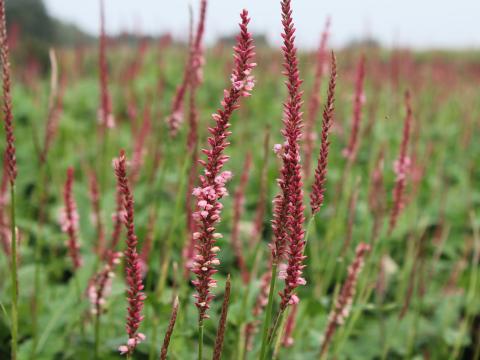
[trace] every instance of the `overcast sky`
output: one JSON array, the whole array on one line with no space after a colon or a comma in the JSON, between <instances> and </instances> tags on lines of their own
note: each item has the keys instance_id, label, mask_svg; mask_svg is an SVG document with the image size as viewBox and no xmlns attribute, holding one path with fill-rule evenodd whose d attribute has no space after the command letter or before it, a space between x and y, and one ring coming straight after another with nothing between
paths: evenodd
<instances>
[{"instance_id":1,"label":"overcast sky","mask_svg":"<svg viewBox=\"0 0 480 360\"><path fill-rule=\"evenodd\" d=\"M334 46L341 46L350 40L370 34L388 46L395 44L411 46L416 48L435 47L471 47L480 48L480 0L293 0L293 8L299 46L307 47L316 46L326 16L330 15L332 19L332 42ZM144 33L158 34L170 30L176 38L185 38L188 27L188 5L192 4L197 14L199 0L105 0L108 32L117 33L123 30L140 30ZM206 37L208 42L223 34L229 34L235 31L239 13L243 8L247 8L251 14L253 31L267 34L270 40L276 42L280 42L280 0L210 0L208 4ZM51 14L75 23L90 33L98 34L99 0L44 0Z\"/></svg>"}]
</instances>

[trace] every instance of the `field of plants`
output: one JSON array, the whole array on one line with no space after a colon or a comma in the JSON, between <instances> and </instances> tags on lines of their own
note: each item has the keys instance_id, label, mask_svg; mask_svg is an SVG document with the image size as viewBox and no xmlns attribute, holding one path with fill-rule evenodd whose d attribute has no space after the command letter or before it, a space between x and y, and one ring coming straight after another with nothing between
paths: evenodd
<instances>
[{"instance_id":1,"label":"field of plants","mask_svg":"<svg viewBox=\"0 0 480 360\"><path fill-rule=\"evenodd\" d=\"M480 171L477 167L480 161L480 52L387 50L363 45L332 51L329 43L336 19L326 19L317 51L296 50L295 29L303 25L295 16L295 1L278 0L278 21L284 25L279 48L256 43L248 27L257 20L239 8L238 36L210 47L204 46L205 12L216 3L200 0L194 4L188 44L176 43L166 36L157 41L144 40L134 44L109 39L102 30L98 45L50 49L50 69L42 76L33 58L18 65L15 60L16 43L6 33L4 0L0 0L0 56L3 78L2 117L5 130L1 143L4 159L0 185L0 359L291 359L480 359ZM102 14L101 30L109 14Z\"/></svg>"}]
</instances>

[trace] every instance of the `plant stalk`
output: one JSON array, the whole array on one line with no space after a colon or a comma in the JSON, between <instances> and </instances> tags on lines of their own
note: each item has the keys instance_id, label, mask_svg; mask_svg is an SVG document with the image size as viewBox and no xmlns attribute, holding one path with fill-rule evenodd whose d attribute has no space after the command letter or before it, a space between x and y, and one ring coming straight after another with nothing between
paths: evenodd
<instances>
[{"instance_id":1,"label":"plant stalk","mask_svg":"<svg viewBox=\"0 0 480 360\"><path fill-rule=\"evenodd\" d=\"M268 300L267 309L266 307L265 317L263 325L262 336L262 341L259 359L261 360L265 359L267 353L268 343L267 345L268 339L268 335L272 318L273 302L273 296L275 291L277 267L278 265L275 260L272 264L272 268Z\"/></svg>"},{"instance_id":2,"label":"plant stalk","mask_svg":"<svg viewBox=\"0 0 480 360\"><path fill-rule=\"evenodd\" d=\"M11 283L11 301L12 299L11 309L11 360L17 360L18 327L18 284L17 261L17 247L16 232L15 209L15 185L12 183L10 188L11 194Z\"/></svg>"},{"instance_id":3,"label":"plant stalk","mask_svg":"<svg viewBox=\"0 0 480 360\"><path fill-rule=\"evenodd\" d=\"M204 327L203 320L199 320L199 335L198 354L198 360L203 360L203 347L204 331Z\"/></svg>"}]
</instances>

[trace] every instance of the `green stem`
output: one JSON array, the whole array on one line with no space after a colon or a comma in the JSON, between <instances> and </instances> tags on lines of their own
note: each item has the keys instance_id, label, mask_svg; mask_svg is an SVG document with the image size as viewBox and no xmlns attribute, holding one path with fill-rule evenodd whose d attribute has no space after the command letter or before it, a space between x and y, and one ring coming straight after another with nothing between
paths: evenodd
<instances>
[{"instance_id":1,"label":"green stem","mask_svg":"<svg viewBox=\"0 0 480 360\"><path fill-rule=\"evenodd\" d=\"M81 306L82 302L82 295L78 274L74 273L74 283L76 291L77 296L77 300L80 311L79 317L80 327L81 334L84 339L85 336L85 332L82 313L81 314L82 308Z\"/></svg>"},{"instance_id":2,"label":"green stem","mask_svg":"<svg viewBox=\"0 0 480 360\"><path fill-rule=\"evenodd\" d=\"M35 265L34 284L34 290L32 296L32 330L33 336L32 355L35 359L38 340L38 312L39 314L42 287L40 285L40 270L41 252L43 245L43 234L44 220L43 206L45 197L47 177L46 176L46 162L40 164L40 173L38 181L38 204L39 208L38 227L38 232L34 250Z\"/></svg>"},{"instance_id":3,"label":"green stem","mask_svg":"<svg viewBox=\"0 0 480 360\"><path fill-rule=\"evenodd\" d=\"M290 314L290 313L287 307L287 310L282 317L280 328L281 330L275 342L274 347L272 358L273 359L277 359L279 353L282 340L285 335L286 329L286 323L287 319Z\"/></svg>"},{"instance_id":4,"label":"green stem","mask_svg":"<svg viewBox=\"0 0 480 360\"><path fill-rule=\"evenodd\" d=\"M17 262L17 249L16 232L15 209L15 185L11 183L11 274L12 290L11 296L12 300L11 309L11 359L16 360L17 358L18 327L18 285Z\"/></svg>"},{"instance_id":5,"label":"green stem","mask_svg":"<svg viewBox=\"0 0 480 360\"><path fill-rule=\"evenodd\" d=\"M268 334L272 317L273 303L273 296L275 291L277 267L278 265L275 260L272 264L272 268L269 293L267 308L266 307L265 317L263 325L262 336L262 341L260 354L259 359L262 360L265 358L267 351L267 346Z\"/></svg>"},{"instance_id":6,"label":"green stem","mask_svg":"<svg viewBox=\"0 0 480 360\"><path fill-rule=\"evenodd\" d=\"M204 331L204 327L203 320L200 320L199 323L199 336L198 355L198 360L203 360L203 347Z\"/></svg>"},{"instance_id":7,"label":"green stem","mask_svg":"<svg viewBox=\"0 0 480 360\"><path fill-rule=\"evenodd\" d=\"M151 338L151 344L149 352L149 360L153 360L155 357L155 352L157 340L157 339L158 317L156 315L154 310L153 319L153 326Z\"/></svg>"},{"instance_id":8,"label":"green stem","mask_svg":"<svg viewBox=\"0 0 480 360\"><path fill-rule=\"evenodd\" d=\"M94 358L97 359L99 358L99 353L100 333L100 314L96 314L95 319L95 330L94 328L95 333L94 338L95 336L94 354Z\"/></svg>"},{"instance_id":9,"label":"green stem","mask_svg":"<svg viewBox=\"0 0 480 360\"><path fill-rule=\"evenodd\" d=\"M106 187L107 179L107 169L109 169L108 162L109 139L109 129L105 127L104 131L105 131L102 144L102 160L100 164L99 163L100 169L100 177L101 175L100 183L101 189L105 191Z\"/></svg>"},{"instance_id":10,"label":"green stem","mask_svg":"<svg viewBox=\"0 0 480 360\"><path fill-rule=\"evenodd\" d=\"M250 291L252 281L244 286L245 293L243 294L242 305L242 310L240 320L239 332L237 348L238 350L237 360L241 360L244 358L245 348L244 349L245 341L245 331L246 327L245 324L245 320L247 316L247 312L249 308L248 306L248 302Z\"/></svg>"},{"instance_id":11,"label":"green stem","mask_svg":"<svg viewBox=\"0 0 480 360\"><path fill-rule=\"evenodd\" d=\"M280 326L283 322L284 313L285 315L285 310L280 309L278 312L268 338L268 344L270 348L275 342L276 335Z\"/></svg>"},{"instance_id":12,"label":"green stem","mask_svg":"<svg viewBox=\"0 0 480 360\"><path fill-rule=\"evenodd\" d=\"M262 242L258 242L256 247L253 249L253 254L256 254L253 265L251 270L250 277L252 279L256 279L257 277L256 275L258 271L260 261L263 253L260 247ZM246 329L246 324L244 323L243 329L241 333L241 339L238 341L243 341L242 349L239 352L238 360L246 360L246 356L248 351L248 344L245 331ZM248 298L251 291L254 283L250 280L245 298ZM245 300L245 306L243 307L244 311L243 320L244 322L246 318L246 313L250 308L246 305L247 303Z\"/></svg>"}]
</instances>

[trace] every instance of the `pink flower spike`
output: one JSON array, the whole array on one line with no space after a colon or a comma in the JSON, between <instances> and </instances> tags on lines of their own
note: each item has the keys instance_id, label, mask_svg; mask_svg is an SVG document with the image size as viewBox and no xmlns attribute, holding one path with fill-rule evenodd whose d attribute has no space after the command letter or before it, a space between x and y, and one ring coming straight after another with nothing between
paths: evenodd
<instances>
[{"instance_id":1,"label":"pink flower spike","mask_svg":"<svg viewBox=\"0 0 480 360\"><path fill-rule=\"evenodd\" d=\"M365 243L361 243L357 246L354 260L350 265L347 272L347 277L333 308L330 313L329 318L321 348L320 358L323 358L327 351L337 327L343 324L348 316L354 299L359 275L363 268L365 261L365 257L370 250L370 245Z\"/></svg>"},{"instance_id":2,"label":"pink flower spike","mask_svg":"<svg viewBox=\"0 0 480 360\"><path fill-rule=\"evenodd\" d=\"M407 154L413 117L413 112L411 102L411 96L409 90L405 94L405 99L406 115L404 123L403 134L398 158L394 164L394 171L396 175L395 184L393 195L393 205L390 216L389 227L388 233L391 234L395 227L399 216L404 206L404 193L407 181L407 177L410 173L411 161Z\"/></svg>"},{"instance_id":3,"label":"pink flower spike","mask_svg":"<svg viewBox=\"0 0 480 360\"><path fill-rule=\"evenodd\" d=\"M67 178L64 187L64 208L61 214L61 223L62 231L68 235L68 245L69 253L73 263L74 269L76 270L82 266L82 259L80 253L80 247L78 239L78 223L79 215L78 217L77 206L73 194L74 171L72 167L69 167L67 171Z\"/></svg>"},{"instance_id":4,"label":"pink flower spike","mask_svg":"<svg viewBox=\"0 0 480 360\"><path fill-rule=\"evenodd\" d=\"M229 127L229 121L234 111L239 107L238 103L241 97L245 96L247 91L245 87L241 89L233 85L230 89L224 91L224 97L221 102L221 107L212 118L215 122L215 126L208 129L211 135L208 139L209 148L202 151L208 158L198 162L204 167L204 175L199 176L199 187L192 192L197 198L197 203L206 206L194 214L196 232L200 233L195 241L195 248L200 260L194 262L191 271L197 276L193 283L196 289L196 305L199 310L199 322L208 317L209 304L213 298L209 285L212 281L212 276L218 271L214 268L220 263L214 250L217 236L215 226L221 219L222 204L218 201L228 194L224 184L231 178L231 171L222 172L222 168L228 160L228 156L224 155L224 150L229 144L227 139L230 134ZM248 13L245 9L241 15L240 33L237 39L237 43L234 49L234 67L231 78L237 81L245 81L255 65L251 61L255 55L252 37L247 28L249 22Z\"/></svg>"},{"instance_id":5,"label":"pink flower spike","mask_svg":"<svg viewBox=\"0 0 480 360\"><path fill-rule=\"evenodd\" d=\"M295 289L299 286L298 280L302 274L304 256L303 253L305 245L304 234L304 212L299 143L303 124L301 107L303 92L301 88L302 81L299 75L297 52L295 45L295 29L292 17L291 0L283 0L281 4L282 10L282 22L284 30L283 36L284 73L287 78L288 97L284 105L284 126L282 133L286 139L282 156L283 164L279 181L281 193L275 198L273 226L274 237L271 247L273 261L277 263L283 258L287 256L287 265L284 291L280 293L281 299L280 310L284 311L289 304L298 303L298 298L295 293Z\"/></svg>"},{"instance_id":6,"label":"pink flower spike","mask_svg":"<svg viewBox=\"0 0 480 360\"><path fill-rule=\"evenodd\" d=\"M355 86L355 93L353 109L353 116L352 123L350 131L350 136L348 146L343 150L343 154L350 162L354 162L357 154L358 148L360 124L361 121L363 104L365 103L364 87L365 71L365 57L366 56L362 55L358 64L357 69L357 76Z\"/></svg>"},{"instance_id":7,"label":"pink flower spike","mask_svg":"<svg viewBox=\"0 0 480 360\"><path fill-rule=\"evenodd\" d=\"M132 354L135 349L136 345L140 342L138 336L139 336L138 329L143 319L142 312L145 296L142 291L144 287L142 282L141 265L140 258L137 249L138 240L135 233L134 218L134 202L127 176L126 169L126 159L124 150L121 150L119 158L114 160L114 165L118 186L122 193L123 197L123 203L126 213L125 225L127 230L126 248L125 253L126 267L125 267L128 289L127 293L128 309L126 329L129 337L128 348L128 354ZM134 339L133 344L130 339Z\"/></svg>"}]
</instances>

